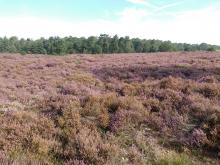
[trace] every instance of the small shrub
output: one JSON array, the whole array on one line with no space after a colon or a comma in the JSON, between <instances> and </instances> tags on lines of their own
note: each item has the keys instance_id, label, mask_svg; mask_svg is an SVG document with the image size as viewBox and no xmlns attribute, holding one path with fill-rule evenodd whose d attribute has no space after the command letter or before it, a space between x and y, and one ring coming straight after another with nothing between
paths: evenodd
<instances>
[{"instance_id":1,"label":"small shrub","mask_svg":"<svg viewBox=\"0 0 220 165\"><path fill-rule=\"evenodd\" d=\"M219 95L219 88L215 85L211 84L213 85L209 84L206 84L202 85L199 89L199 93L200 93L205 97L212 99L218 97Z\"/></svg>"},{"instance_id":2,"label":"small shrub","mask_svg":"<svg viewBox=\"0 0 220 165\"><path fill-rule=\"evenodd\" d=\"M169 136L178 137L178 135L183 128L184 126L184 121L183 117L176 112L164 111L162 111L158 114L151 114L147 120L146 121L149 125L150 126L154 129L158 131L162 134L169 135Z\"/></svg>"},{"instance_id":3,"label":"small shrub","mask_svg":"<svg viewBox=\"0 0 220 165\"><path fill-rule=\"evenodd\" d=\"M204 76L206 77L202 77L199 81L199 82L204 83L216 83L219 81L213 76Z\"/></svg>"},{"instance_id":4,"label":"small shrub","mask_svg":"<svg viewBox=\"0 0 220 165\"><path fill-rule=\"evenodd\" d=\"M122 88L120 92L121 95L124 96L135 96L139 94L139 85L137 84L125 84Z\"/></svg>"},{"instance_id":5,"label":"small shrub","mask_svg":"<svg viewBox=\"0 0 220 165\"><path fill-rule=\"evenodd\" d=\"M143 157L142 153L139 151L137 147L133 146L129 148L128 153L128 159L130 163L135 164L144 164L145 163Z\"/></svg>"},{"instance_id":6,"label":"small shrub","mask_svg":"<svg viewBox=\"0 0 220 165\"><path fill-rule=\"evenodd\" d=\"M185 106L183 98L184 98L182 93L180 92L175 91L170 89L163 89L161 90L156 90L154 94L154 97L160 101L161 109L173 111L180 111L183 105L184 106Z\"/></svg>"},{"instance_id":7,"label":"small shrub","mask_svg":"<svg viewBox=\"0 0 220 165\"><path fill-rule=\"evenodd\" d=\"M139 125L148 117L149 113L143 105L141 101L138 100L133 97L124 97L120 98L119 110L115 113L112 115L111 124L110 124L111 126L115 125L113 121L121 123L125 122L122 124L122 128L126 126L130 126L128 125L133 126L131 125L135 126Z\"/></svg>"},{"instance_id":8,"label":"small shrub","mask_svg":"<svg viewBox=\"0 0 220 165\"><path fill-rule=\"evenodd\" d=\"M80 102L74 97L62 95L57 95L55 96L49 96L42 100L38 102L36 107L34 108L38 111L45 116L52 119L56 119L58 116L62 116L65 110L71 107L75 107L80 108Z\"/></svg>"},{"instance_id":9,"label":"small shrub","mask_svg":"<svg viewBox=\"0 0 220 165\"><path fill-rule=\"evenodd\" d=\"M108 108L105 104L105 98L90 96L86 98L81 102L81 104L83 108L81 112L82 117L89 119L95 124L98 126L102 128L106 128L107 127L109 123L109 119Z\"/></svg>"},{"instance_id":10,"label":"small shrub","mask_svg":"<svg viewBox=\"0 0 220 165\"><path fill-rule=\"evenodd\" d=\"M204 130L198 129L194 129L192 132L192 133L189 138L189 142L191 146L195 146L200 147L206 144L208 140L206 134L202 131Z\"/></svg>"},{"instance_id":11,"label":"small shrub","mask_svg":"<svg viewBox=\"0 0 220 165\"><path fill-rule=\"evenodd\" d=\"M82 85L87 85L92 86L90 85L96 86L100 86L102 85L100 81L96 79L90 74L81 72L77 72L67 78L68 81L73 80L77 83L84 84Z\"/></svg>"},{"instance_id":12,"label":"small shrub","mask_svg":"<svg viewBox=\"0 0 220 165\"><path fill-rule=\"evenodd\" d=\"M148 113L136 111L131 109L132 110L123 109L121 109L119 110L113 114L112 114L109 127L112 132L116 132L124 130L128 128L130 128L138 126L145 121L145 120L148 115Z\"/></svg>"},{"instance_id":13,"label":"small shrub","mask_svg":"<svg viewBox=\"0 0 220 165\"><path fill-rule=\"evenodd\" d=\"M98 165L102 164L104 165L106 160L108 160L117 153L113 145L107 143L103 141L99 133L95 129L91 129L85 126L82 126L78 131L73 134L68 135L67 137L66 144L61 146L58 146L60 145L54 147L53 151L56 157L63 162L66 162L67 164L71 164L71 162L81 162L87 164L91 164ZM74 158L75 160L72 159Z\"/></svg>"},{"instance_id":14,"label":"small shrub","mask_svg":"<svg viewBox=\"0 0 220 165\"><path fill-rule=\"evenodd\" d=\"M130 110L139 112L143 114L144 116L144 114L148 114L148 113L143 105L141 101L138 100L134 97L124 97L120 98L120 106L118 106L122 109Z\"/></svg>"},{"instance_id":15,"label":"small shrub","mask_svg":"<svg viewBox=\"0 0 220 165\"><path fill-rule=\"evenodd\" d=\"M2 114L0 118L1 122L0 131L0 137L1 151L8 155L11 159L16 161L20 156L25 155L30 155L33 159L33 163L35 159L40 162L51 163L52 159L50 152L50 148L56 143L54 137L56 133L56 130L54 126L53 122L44 117L41 117L31 112L22 111L18 112L14 112L10 114Z\"/></svg>"},{"instance_id":16,"label":"small shrub","mask_svg":"<svg viewBox=\"0 0 220 165\"><path fill-rule=\"evenodd\" d=\"M160 88L165 89L171 89L176 90L180 89L183 85L181 81L178 79L171 77L167 77L169 78L165 78L160 81Z\"/></svg>"},{"instance_id":17,"label":"small shrub","mask_svg":"<svg viewBox=\"0 0 220 165\"><path fill-rule=\"evenodd\" d=\"M145 101L144 100L143 105L148 109L146 110L150 110L152 112L159 112L161 108L160 105L161 107L160 102L158 99L149 99Z\"/></svg>"},{"instance_id":18,"label":"small shrub","mask_svg":"<svg viewBox=\"0 0 220 165\"><path fill-rule=\"evenodd\" d=\"M60 93L64 95L76 95L80 92L79 91L77 86L72 84L67 84L69 85L64 85L60 87Z\"/></svg>"}]
</instances>

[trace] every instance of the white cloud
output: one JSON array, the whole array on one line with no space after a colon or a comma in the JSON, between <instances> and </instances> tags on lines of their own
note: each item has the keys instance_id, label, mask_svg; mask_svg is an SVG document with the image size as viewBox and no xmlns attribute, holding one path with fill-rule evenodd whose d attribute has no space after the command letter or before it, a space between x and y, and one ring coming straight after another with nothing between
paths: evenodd
<instances>
[{"instance_id":1,"label":"white cloud","mask_svg":"<svg viewBox=\"0 0 220 165\"><path fill-rule=\"evenodd\" d=\"M146 0L126 0L129 2L135 4L142 5L146 7L148 7L152 9L157 12L160 11L173 7L177 6L185 2L187 0L183 0L170 3L158 6L153 4L154 3L151 3Z\"/></svg>"},{"instance_id":2,"label":"white cloud","mask_svg":"<svg viewBox=\"0 0 220 165\"><path fill-rule=\"evenodd\" d=\"M180 5L184 3L184 0L180 1L179 1L167 4L157 7L156 10L157 12L163 10L173 7Z\"/></svg>"},{"instance_id":3,"label":"white cloud","mask_svg":"<svg viewBox=\"0 0 220 165\"><path fill-rule=\"evenodd\" d=\"M198 43L205 42L213 44L220 44L219 37L220 39L220 32L219 34L220 25L217 20L220 18L220 10L214 7L206 7L208 8L191 11L187 11L177 14L174 18L172 14L172 16L165 18L165 20L157 19L153 19L152 14L144 20L146 21L139 21L138 23L134 24L131 22L123 25L128 33L133 37L137 36L143 38L153 38L165 40L171 40L177 42L181 42Z\"/></svg>"},{"instance_id":4,"label":"white cloud","mask_svg":"<svg viewBox=\"0 0 220 165\"><path fill-rule=\"evenodd\" d=\"M119 13L118 12L119 17L122 22L138 22L142 21L142 19L147 17L150 13L148 13L145 9L129 8L125 8L124 10Z\"/></svg>"},{"instance_id":5,"label":"white cloud","mask_svg":"<svg viewBox=\"0 0 220 165\"><path fill-rule=\"evenodd\" d=\"M126 0L129 2L135 4L143 5L147 7L154 8L152 9L156 9L158 8L154 5L150 3L145 0Z\"/></svg>"},{"instance_id":6,"label":"white cloud","mask_svg":"<svg viewBox=\"0 0 220 165\"><path fill-rule=\"evenodd\" d=\"M178 14L174 17L168 15L166 19L162 20L158 18L152 17L152 13L150 13L144 9L130 8L126 8L118 14L117 12L119 18L116 20L94 20L82 22L72 22L57 20L53 20L44 18L30 17L32 16L24 17L16 17L0 18L0 28L1 26L0 36L15 36L27 38L29 37L34 38L46 37L53 36L60 36L62 37L71 35L77 37L94 35L98 36L99 34L104 33L112 35L117 34L120 36L128 35L132 37L137 37L149 39L155 39L170 40L176 42L180 42L197 43L206 42L212 44L220 44L220 35L219 31L220 27L218 20L220 17L220 12L217 8L211 7L206 7L208 8L198 10L190 11L186 11Z\"/></svg>"}]
</instances>

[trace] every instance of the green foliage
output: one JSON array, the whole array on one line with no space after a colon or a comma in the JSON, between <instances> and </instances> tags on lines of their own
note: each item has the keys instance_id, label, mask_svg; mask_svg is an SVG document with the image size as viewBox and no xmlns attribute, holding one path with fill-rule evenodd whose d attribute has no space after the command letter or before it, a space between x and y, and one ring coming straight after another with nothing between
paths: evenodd
<instances>
[{"instance_id":1,"label":"green foliage","mask_svg":"<svg viewBox=\"0 0 220 165\"><path fill-rule=\"evenodd\" d=\"M119 40L117 35L115 35L112 39L111 44L110 42L110 47L109 48L111 53L118 53L119 51Z\"/></svg>"},{"instance_id":2,"label":"green foliage","mask_svg":"<svg viewBox=\"0 0 220 165\"><path fill-rule=\"evenodd\" d=\"M208 48L207 51L213 52L216 51L215 47L212 46Z\"/></svg>"},{"instance_id":3,"label":"green foliage","mask_svg":"<svg viewBox=\"0 0 220 165\"><path fill-rule=\"evenodd\" d=\"M170 41L166 41L162 43L159 48L159 51L164 52L169 52L174 50L172 43Z\"/></svg>"},{"instance_id":4,"label":"green foliage","mask_svg":"<svg viewBox=\"0 0 220 165\"><path fill-rule=\"evenodd\" d=\"M188 159L185 155L180 155L174 158L159 160L157 163L156 161L156 165L193 165L192 161Z\"/></svg>"},{"instance_id":5,"label":"green foliage","mask_svg":"<svg viewBox=\"0 0 220 165\"><path fill-rule=\"evenodd\" d=\"M138 38L130 39L128 36L124 37L120 37L120 38L116 35L112 37L106 34L101 34L99 37L93 36L87 38L81 37L82 38L70 37L61 38L59 37L51 37L48 39L41 38L37 40L25 39L20 39L20 41L17 37L5 38L0 38L0 52L4 52L26 54L43 54L58 55L79 53L82 54L90 54L113 53L137 53L158 52L183 51L214 51L220 48L214 45L210 45L203 43L199 45L193 44L194 45L183 43L185 44L179 43L171 43L170 41L150 40L143 40Z\"/></svg>"}]
</instances>

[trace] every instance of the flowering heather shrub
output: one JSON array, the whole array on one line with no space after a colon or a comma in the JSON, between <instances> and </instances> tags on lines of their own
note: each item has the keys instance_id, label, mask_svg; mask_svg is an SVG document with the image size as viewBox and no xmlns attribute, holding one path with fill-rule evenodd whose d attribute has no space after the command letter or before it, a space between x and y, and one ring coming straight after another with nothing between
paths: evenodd
<instances>
[{"instance_id":1,"label":"flowering heather shrub","mask_svg":"<svg viewBox=\"0 0 220 165\"><path fill-rule=\"evenodd\" d=\"M179 79L174 78L169 76L168 78L165 78L160 81L160 88L164 89L168 89L169 87L169 89L178 90L182 88L184 86L181 80Z\"/></svg>"},{"instance_id":2,"label":"flowering heather shrub","mask_svg":"<svg viewBox=\"0 0 220 165\"><path fill-rule=\"evenodd\" d=\"M130 127L134 127L139 125L144 122L149 113L139 101L134 98L130 97L128 98L122 98L120 99L120 103L118 111L117 111L111 115L111 120L110 125L109 127L112 132L116 132L125 128Z\"/></svg>"},{"instance_id":3,"label":"flowering heather shrub","mask_svg":"<svg viewBox=\"0 0 220 165\"><path fill-rule=\"evenodd\" d=\"M62 144L62 145L64 152L59 151L59 148L57 148L56 153L57 151L60 155L62 159L62 157L65 158L67 160L71 160L71 158L79 158L79 160L82 159L85 163L89 163L92 164L99 161L101 164L101 161L103 160L99 159L98 155L97 155L100 148L101 142L102 142L98 133L89 129L90 128L82 127L80 129L78 128L76 132L69 135L67 141L66 139L66 144ZM60 141L63 142L63 141L64 140Z\"/></svg>"},{"instance_id":4,"label":"flowering heather shrub","mask_svg":"<svg viewBox=\"0 0 220 165\"><path fill-rule=\"evenodd\" d=\"M137 147L133 146L129 148L128 155L129 162L132 164L145 164L146 162L144 160L143 156L139 151Z\"/></svg>"},{"instance_id":5,"label":"flowering heather shrub","mask_svg":"<svg viewBox=\"0 0 220 165\"><path fill-rule=\"evenodd\" d=\"M107 106L105 106L105 98L89 96L81 103L83 108L81 112L82 117L86 118L92 121L102 128L106 128L108 126L109 122L109 116Z\"/></svg>"},{"instance_id":6,"label":"flowering heather shrub","mask_svg":"<svg viewBox=\"0 0 220 165\"><path fill-rule=\"evenodd\" d=\"M72 164L70 163L75 162L87 164L98 164L96 165L102 164L104 165L107 160L114 158L114 156L120 151L117 147L110 143L106 141L106 142L102 139L99 132L94 128L89 128L86 126L82 126L78 128L77 127L77 131L75 131L68 135L64 141L64 139L60 139L61 144L56 146L53 149L53 153L56 155L54 156L60 160L61 160L67 164ZM65 129L62 130L65 131Z\"/></svg>"},{"instance_id":7,"label":"flowering heather shrub","mask_svg":"<svg viewBox=\"0 0 220 165\"><path fill-rule=\"evenodd\" d=\"M75 73L71 76L66 79L70 80L68 81L73 80L78 83L80 83L86 85L90 85L97 86L101 85L101 82L94 78L91 74L76 72L77 73Z\"/></svg>"},{"instance_id":8,"label":"flowering heather shrub","mask_svg":"<svg viewBox=\"0 0 220 165\"><path fill-rule=\"evenodd\" d=\"M205 96L203 97L212 98L210 99L215 98L219 96L219 87L214 84L205 84L201 86L198 91L203 95Z\"/></svg>"},{"instance_id":9,"label":"flowering heather shrub","mask_svg":"<svg viewBox=\"0 0 220 165\"><path fill-rule=\"evenodd\" d=\"M137 96L140 92L140 88L138 84L125 84L121 90L120 93L122 96Z\"/></svg>"},{"instance_id":10,"label":"flowering heather shrub","mask_svg":"<svg viewBox=\"0 0 220 165\"><path fill-rule=\"evenodd\" d=\"M64 95L77 95L79 92L78 87L74 84L69 84L61 86L60 87L60 93Z\"/></svg>"},{"instance_id":11,"label":"flowering heather shrub","mask_svg":"<svg viewBox=\"0 0 220 165\"><path fill-rule=\"evenodd\" d=\"M164 89L166 90L162 89L163 90L159 89L161 90L154 90L154 94L153 92L154 97L160 101L161 107L161 108L165 110L176 111L180 111L183 106L185 106L183 96L182 92L175 91L170 89Z\"/></svg>"},{"instance_id":12,"label":"flowering heather shrub","mask_svg":"<svg viewBox=\"0 0 220 165\"><path fill-rule=\"evenodd\" d=\"M1 158L0 159L0 164L3 165L10 165L8 164L13 165L24 165L29 164L34 165L38 165L42 164L42 162L37 160L34 160L36 159L30 156L29 157L27 156L23 156L22 158L22 156L18 158L10 158L6 156L5 156Z\"/></svg>"},{"instance_id":13,"label":"flowering heather shrub","mask_svg":"<svg viewBox=\"0 0 220 165\"><path fill-rule=\"evenodd\" d=\"M118 109L120 105L120 101L114 93L111 93L113 94L94 96L89 96L81 100L81 105L83 108L81 112L81 115L84 117L93 121L99 126L102 128L107 128L109 124L110 117L110 113L113 113L118 110Z\"/></svg>"},{"instance_id":14,"label":"flowering heather shrub","mask_svg":"<svg viewBox=\"0 0 220 165\"><path fill-rule=\"evenodd\" d=\"M116 132L122 130L127 127L128 127L134 123L130 120L132 120L132 117L135 117L132 115L136 115L135 114L126 110L121 110L117 111L114 115L112 115L110 123L110 126L109 127L112 132Z\"/></svg>"},{"instance_id":15,"label":"flowering heather shrub","mask_svg":"<svg viewBox=\"0 0 220 165\"><path fill-rule=\"evenodd\" d=\"M58 57L38 56L12 56L5 55L0 57L0 164L70 164L82 165L92 164L96 165L159 164L216 164L220 164L218 159L220 151L220 113L219 80L220 74L219 69L220 53L210 54L199 52L191 53L177 53L147 54L141 54L135 55L129 54L93 56L89 55L83 56L79 55ZM189 155L183 158L179 152Z\"/></svg>"},{"instance_id":16,"label":"flowering heather shrub","mask_svg":"<svg viewBox=\"0 0 220 165\"><path fill-rule=\"evenodd\" d=\"M51 62L52 63L48 63L44 66L51 68L49 67L56 67L57 65L57 63Z\"/></svg>"},{"instance_id":17,"label":"flowering heather shrub","mask_svg":"<svg viewBox=\"0 0 220 165\"><path fill-rule=\"evenodd\" d=\"M204 130L198 129L194 129L191 134L189 138L189 142L191 146L195 146L194 145L198 147L199 147L206 144L208 140L206 134L202 131Z\"/></svg>"},{"instance_id":18,"label":"flowering heather shrub","mask_svg":"<svg viewBox=\"0 0 220 165\"><path fill-rule=\"evenodd\" d=\"M207 116L205 123L203 126L203 128L205 131L209 139L210 139L214 142L219 144L220 134L219 135L220 131L220 124L219 126L220 120L220 114L219 109L217 112L215 111L211 113L211 114Z\"/></svg>"},{"instance_id":19,"label":"flowering heather shrub","mask_svg":"<svg viewBox=\"0 0 220 165\"><path fill-rule=\"evenodd\" d=\"M160 105L161 107L160 102L158 99L152 98L154 99L148 99L143 102L143 105L148 109L146 110L150 110L150 112L159 112L161 108Z\"/></svg>"},{"instance_id":20,"label":"flowering heather shrub","mask_svg":"<svg viewBox=\"0 0 220 165\"><path fill-rule=\"evenodd\" d=\"M206 76L202 77L199 81L199 82L204 83L218 83L218 79L216 77L212 76Z\"/></svg>"},{"instance_id":21,"label":"flowering heather shrub","mask_svg":"<svg viewBox=\"0 0 220 165\"><path fill-rule=\"evenodd\" d=\"M186 84L185 85L182 89L181 92L186 95L189 95L193 93L193 84L192 83L194 82L189 82Z\"/></svg>"},{"instance_id":22,"label":"flowering heather shrub","mask_svg":"<svg viewBox=\"0 0 220 165\"><path fill-rule=\"evenodd\" d=\"M133 97L121 97L120 99L120 103L119 107L123 109L130 110L142 113L143 114L148 114L148 113L144 107L141 101L137 100L137 98Z\"/></svg>"},{"instance_id":23,"label":"flowering heather shrub","mask_svg":"<svg viewBox=\"0 0 220 165\"><path fill-rule=\"evenodd\" d=\"M104 101L104 103L105 107L109 108L108 109L109 114L110 113L114 113L115 112L119 109L120 103L119 97L114 93L110 93L109 95L106 95L106 97L103 97Z\"/></svg>"},{"instance_id":24,"label":"flowering heather shrub","mask_svg":"<svg viewBox=\"0 0 220 165\"><path fill-rule=\"evenodd\" d=\"M0 134L1 136L0 141L1 147L1 151L9 156L8 160L9 159L16 160L20 158L24 154L30 155L34 163L34 159L40 162L51 162L51 158L49 156L50 148L56 143L53 138L56 133L56 129L54 127L53 122L52 122L46 118L42 117L36 116L36 114L30 113L23 111L24 112L9 113L1 114L0 121L1 119Z\"/></svg>"},{"instance_id":25,"label":"flowering heather shrub","mask_svg":"<svg viewBox=\"0 0 220 165\"><path fill-rule=\"evenodd\" d=\"M161 133L164 134L171 136L175 136L178 137L178 133L180 133L184 127L184 120L182 116L180 116L177 112L163 111L162 111L158 113L160 114L151 114L149 118L146 121L149 125L150 126L154 129L155 129Z\"/></svg>"},{"instance_id":26,"label":"flowering heather shrub","mask_svg":"<svg viewBox=\"0 0 220 165\"><path fill-rule=\"evenodd\" d=\"M57 86L59 93L59 94L64 95L75 96L80 98L83 97L91 95L97 95L101 94L101 90L100 92L99 88L92 89L91 87L86 86L82 84L77 84L74 82L69 83L71 84L66 84L58 85L58 88Z\"/></svg>"},{"instance_id":27,"label":"flowering heather shrub","mask_svg":"<svg viewBox=\"0 0 220 165\"><path fill-rule=\"evenodd\" d=\"M207 119L211 117L214 114L218 114L216 110L216 108L219 108L215 106L217 105L212 105L212 104L209 99L205 98L199 97L199 95L196 97L192 97L191 100L192 98L192 103L190 107L191 111L189 112L190 116L196 123L197 124L201 124L203 122L207 121Z\"/></svg>"},{"instance_id":28,"label":"flowering heather shrub","mask_svg":"<svg viewBox=\"0 0 220 165\"><path fill-rule=\"evenodd\" d=\"M36 107L35 108L41 113L45 116L52 118L62 115L63 115L64 112L66 108L68 108L72 106L78 106L79 108L80 104L79 102L75 97L60 95L56 95L58 96L48 96L43 100L38 102Z\"/></svg>"}]
</instances>

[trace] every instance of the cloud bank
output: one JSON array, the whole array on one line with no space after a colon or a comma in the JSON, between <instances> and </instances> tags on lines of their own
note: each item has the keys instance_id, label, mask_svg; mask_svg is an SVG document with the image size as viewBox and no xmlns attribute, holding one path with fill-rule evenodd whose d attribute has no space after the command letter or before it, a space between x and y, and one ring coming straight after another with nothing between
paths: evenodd
<instances>
[{"instance_id":1,"label":"cloud bank","mask_svg":"<svg viewBox=\"0 0 220 165\"><path fill-rule=\"evenodd\" d=\"M129 0L130 2L154 8L153 11L142 7L126 7L121 11L110 14L118 16L116 20L107 20L99 19L81 22L79 21L67 21L52 19L29 16L4 17L0 19L0 28L1 26L0 36L17 36L20 38L32 38L34 39L42 37L58 36L62 37L71 35L78 37L84 36L87 37L92 35L97 36L104 33L112 35L126 36L153 39L170 40L174 42L200 43L204 42L212 44L216 44L220 45L220 32L219 34L220 25L218 22L218 18L220 18L220 10L217 8L212 6L196 10L173 13L166 12L160 13L163 9L177 5L178 3L168 4L164 6L155 7L143 0Z\"/></svg>"}]
</instances>

